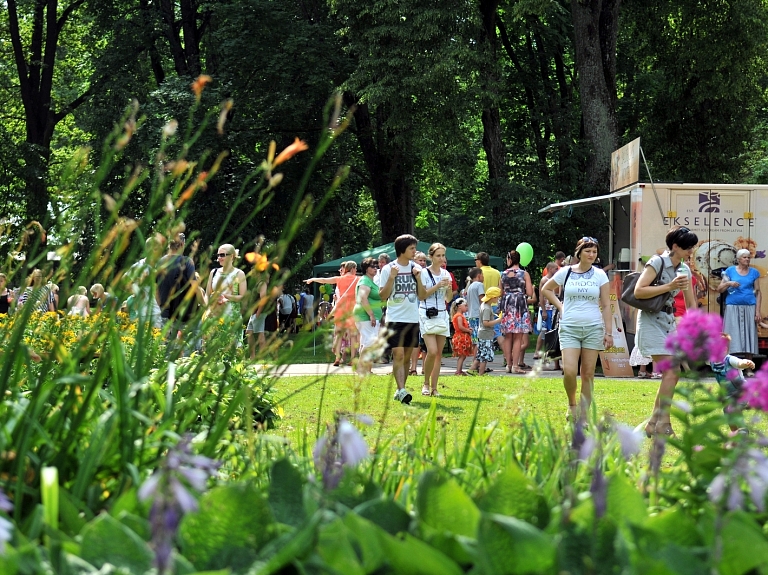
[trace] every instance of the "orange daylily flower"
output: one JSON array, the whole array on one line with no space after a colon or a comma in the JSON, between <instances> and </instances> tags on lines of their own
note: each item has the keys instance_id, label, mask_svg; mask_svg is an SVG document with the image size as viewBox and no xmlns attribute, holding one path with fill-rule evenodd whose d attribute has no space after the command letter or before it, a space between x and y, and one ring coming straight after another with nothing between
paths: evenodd
<instances>
[{"instance_id":1,"label":"orange daylily flower","mask_svg":"<svg viewBox=\"0 0 768 575\"><path fill-rule=\"evenodd\" d=\"M272 165L273 168L288 160L298 153L308 149L308 145L302 140L296 137L294 143L285 148L275 159Z\"/></svg>"},{"instance_id":2,"label":"orange daylily flower","mask_svg":"<svg viewBox=\"0 0 768 575\"><path fill-rule=\"evenodd\" d=\"M212 77L204 74L199 76L191 85L191 88L195 95L198 102L200 101L202 92L206 84L212 81Z\"/></svg>"},{"instance_id":3,"label":"orange daylily flower","mask_svg":"<svg viewBox=\"0 0 768 575\"><path fill-rule=\"evenodd\" d=\"M195 192L200 188L205 189L207 188L207 184L205 181L208 175L208 171L199 173L195 181L186 188L179 197L176 203L176 208L180 207L182 204L191 199Z\"/></svg>"},{"instance_id":4,"label":"orange daylily flower","mask_svg":"<svg viewBox=\"0 0 768 575\"><path fill-rule=\"evenodd\" d=\"M245 254L245 258L247 262L253 265L257 271L262 272L266 270L269 265L269 261L268 257L260 253L256 252L250 252Z\"/></svg>"}]
</instances>

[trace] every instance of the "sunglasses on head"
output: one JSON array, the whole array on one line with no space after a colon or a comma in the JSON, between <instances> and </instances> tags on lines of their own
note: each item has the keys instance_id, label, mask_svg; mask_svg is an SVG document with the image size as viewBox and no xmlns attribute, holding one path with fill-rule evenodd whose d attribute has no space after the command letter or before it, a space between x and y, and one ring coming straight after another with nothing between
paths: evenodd
<instances>
[{"instance_id":1,"label":"sunglasses on head","mask_svg":"<svg viewBox=\"0 0 768 575\"><path fill-rule=\"evenodd\" d=\"M586 236L580 239L581 243L591 242L592 243L599 244L598 240L595 238Z\"/></svg>"}]
</instances>

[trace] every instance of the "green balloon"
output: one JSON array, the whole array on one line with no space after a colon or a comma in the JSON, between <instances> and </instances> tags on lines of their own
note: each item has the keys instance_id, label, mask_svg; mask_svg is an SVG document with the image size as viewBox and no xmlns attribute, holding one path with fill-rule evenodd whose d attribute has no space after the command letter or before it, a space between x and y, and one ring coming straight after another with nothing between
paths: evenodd
<instances>
[{"instance_id":1,"label":"green balloon","mask_svg":"<svg viewBox=\"0 0 768 575\"><path fill-rule=\"evenodd\" d=\"M520 265L527 266L532 261L533 257L533 248L529 243L525 242L521 242L516 248L516 250L520 256Z\"/></svg>"}]
</instances>

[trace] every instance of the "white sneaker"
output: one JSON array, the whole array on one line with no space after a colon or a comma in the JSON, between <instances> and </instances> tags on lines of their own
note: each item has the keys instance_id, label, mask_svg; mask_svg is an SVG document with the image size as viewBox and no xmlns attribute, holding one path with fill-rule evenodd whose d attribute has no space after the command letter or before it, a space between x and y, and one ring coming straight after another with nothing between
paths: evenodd
<instances>
[{"instance_id":1,"label":"white sneaker","mask_svg":"<svg viewBox=\"0 0 768 575\"><path fill-rule=\"evenodd\" d=\"M407 405L411 403L412 397L410 393L404 388L398 389L394 395L394 400L399 401Z\"/></svg>"}]
</instances>

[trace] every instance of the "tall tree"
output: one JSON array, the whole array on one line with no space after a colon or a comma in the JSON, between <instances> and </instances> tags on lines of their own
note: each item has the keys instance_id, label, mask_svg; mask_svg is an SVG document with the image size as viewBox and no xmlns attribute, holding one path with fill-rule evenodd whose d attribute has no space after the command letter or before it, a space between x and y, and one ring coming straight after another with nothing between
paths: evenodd
<instances>
[{"instance_id":1,"label":"tall tree","mask_svg":"<svg viewBox=\"0 0 768 575\"><path fill-rule=\"evenodd\" d=\"M347 52L354 61L355 70L343 84L346 104L356 106L353 132L358 140L368 178L367 183L377 207L384 241L390 241L400 234L414 231L415 198L420 186L418 178L424 158L435 155L434 145L440 147L439 154L460 136L460 124L468 106L466 94L466 65L469 54L469 23L471 19L471 5L463 0L430 0L406 8L396 0L362 4L354 0L333 0L332 6L342 28Z\"/></svg>"},{"instance_id":2,"label":"tall tree","mask_svg":"<svg viewBox=\"0 0 768 575\"><path fill-rule=\"evenodd\" d=\"M27 216L47 225L49 197L47 172L51 151L51 143L56 126L69 114L84 102L90 94L91 88L87 88L69 100L54 99L55 77L57 70L57 57L61 35L83 6L86 0L73 0L60 11L58 0L35 0L31 7L31 14L24 14L23 20L31 29L28 39L23 37L17 0L7 0L5 5L24 115L27 168L25 174L27 189Z\"/></svg>"},{"instance_id":3,"label":"tall tree","mask_svg":"<svg viewBox=\"0 0 768 575\"><path fill-rule=\"evenodd\" d=\"M624 96L620 102L620 115L627 140L640 136L655 178L674 181L735 182L739 180L755 127L759 125L766 106L764 62L768 56L768 6L761 0L624 0L622 33L619 49L621 54L619 76Z\"/></svg>"},{"instance_id":4,"label":"tall tree","mask_svg":"<svg viewBox=\"0 0 768 575\"><path fill-rule=\"evenodd\" d=\"M616 111L617 94L616 89L616 48L619 25L619 11L621 0L571 0L576 66L578 72L579 88L584 134L591 148L587 166L587 181L592 193L608 193L610 177L610 158L618 143L618 125Z\"/></svg>"}]
</instances>

